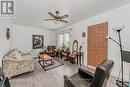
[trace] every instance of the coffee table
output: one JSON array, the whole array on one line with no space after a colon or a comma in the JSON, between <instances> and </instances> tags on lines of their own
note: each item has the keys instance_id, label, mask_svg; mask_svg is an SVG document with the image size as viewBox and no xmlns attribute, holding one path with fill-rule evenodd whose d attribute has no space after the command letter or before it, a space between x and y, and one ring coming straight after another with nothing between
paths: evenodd
<instances>
[{"instance_id":1,"label":"coffee table","mask_svg":"<svg viewBox=\"0 0 130 87\"><path fill-rule=\"evenodd\" d=\"M39 59L40 63L42 60L43 64L42 67L44 67L52 65L52 60L53 58L50 56L46 54L39 54L39 57L40 61ZM51 63L46 65L44 64L48 61L50 61Z\"/></svg>"}]
</instances>

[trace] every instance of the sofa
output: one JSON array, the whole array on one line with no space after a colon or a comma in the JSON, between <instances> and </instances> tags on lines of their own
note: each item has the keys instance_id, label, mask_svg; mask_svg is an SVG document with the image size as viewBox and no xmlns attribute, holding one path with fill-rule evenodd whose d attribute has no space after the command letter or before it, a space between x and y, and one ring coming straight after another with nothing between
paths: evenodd
<instances>
[{"instance_id":1,"label":"sofa","mask_svg":"<svg viewBox=\"0 0 130 87\"><path fill-rule=\"evenodd\" d=\"M31 72L34 70L34 60L31 56L30 54L22 54L18 51L17 50L13 50L13 51L3 57L2 64L3 70L5 77L11 78L11 77L19 75L24 73Z\"/></svg>"}]
</instances>

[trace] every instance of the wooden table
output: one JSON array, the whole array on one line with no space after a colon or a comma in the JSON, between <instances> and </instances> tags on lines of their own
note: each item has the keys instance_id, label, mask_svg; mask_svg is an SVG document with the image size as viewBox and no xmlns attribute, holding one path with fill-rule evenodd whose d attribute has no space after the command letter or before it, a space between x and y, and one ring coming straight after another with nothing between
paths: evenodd
<instances>
[{"instance_id":1,"label":"wooden table","mask_svg":"<svg viewBox=\"0 0 130 87\"><path fill-rule=\"evenodd\" d=\"M47 66L52 65L52 59L54 59L50 56L46 54L39 54L39 58L40 60L38 61L43 61L43 63L42 67L46 67ZM51 64L49 64L45 66L44 63L46 63L46 61L51 61Z\"/></svg>"},{"instance_id":2,"label":"wooden table","mask_svg":"<svg viewBox=\"0 0 130 87\"><path fill-rule=\"evenodd\" d=\"M71 54L68 56L71 63L74 64L75 64L75 59L77 59L77 64L80 64L81 67L82 63L83 62L84 62L84 53L82 52L76 52L76 54ZM82 59L82 62L81 61Z\"/></svg>"}]
</instances>

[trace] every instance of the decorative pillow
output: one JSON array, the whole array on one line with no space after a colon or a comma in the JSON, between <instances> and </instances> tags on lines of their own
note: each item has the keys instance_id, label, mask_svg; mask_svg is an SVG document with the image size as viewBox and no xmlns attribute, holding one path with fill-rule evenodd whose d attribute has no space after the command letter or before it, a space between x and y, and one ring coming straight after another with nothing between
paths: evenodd
<instances>
[{"instance_id":1,"label":"decorative pillow","mask_svg":"<svg viewBox=\"0 0 130 87\"><path fill-rule=\"evenodd\" d=\"M10 57L17 59L21 59L21 55L19 51L15 50L13 51L9 54L9 58Z\"/></svg>"}]
</instances>

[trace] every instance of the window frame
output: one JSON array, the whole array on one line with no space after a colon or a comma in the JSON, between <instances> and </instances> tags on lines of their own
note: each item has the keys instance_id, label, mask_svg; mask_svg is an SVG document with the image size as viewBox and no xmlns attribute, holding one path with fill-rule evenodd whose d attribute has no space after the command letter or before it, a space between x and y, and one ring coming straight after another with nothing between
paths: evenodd
<instances>
[{"instance_id":1,"label":"window frame","mask_svg":"<svg viewBox=\"0 0 130 87\"><path fill-rule=\"evenodd\" d=\"M66 47L65 44L65 34L69 34L69 45L68 43L69 46L67 47L70 47L70 32L63 32L65 33L60 33L58 34L58 47L60 47L61 43L60 45L59 39L60 37L59 36L62 35L63 35L63 38L62 47Z\"/></svg>"}]
</instances>

